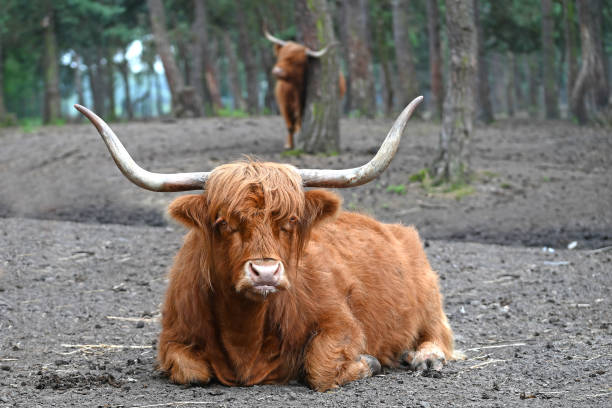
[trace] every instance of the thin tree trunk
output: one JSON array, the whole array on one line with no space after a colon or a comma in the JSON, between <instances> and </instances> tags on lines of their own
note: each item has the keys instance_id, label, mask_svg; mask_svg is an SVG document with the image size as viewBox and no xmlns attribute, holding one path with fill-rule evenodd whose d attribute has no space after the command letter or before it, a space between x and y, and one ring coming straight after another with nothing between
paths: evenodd
<instances>
[{"instance_id":1,"label":"thin tree trunk","mask_svg":"<svg viewBox=\"0 0 612 408\"><path fill-rule=\"evenodd\" d=\"M418 94L418 86L414 58L414 53L410 37L410 27L412 26L409 14L412 0L392 0L393 27L393 34L395 46L395 51L397 67L398 91L396 98L399 110L401 110L411 102Z\"/></svg>"},{"instance_id":2,"label":"thin tree trunk","mask_svg":"<svg viewBox=\"0 0 612 408\"><path fill-rule=\"evenodd\" d=\"M253 47L250 40L250 34L246 26L247 18L244 12L244 0L238 2L237 15L239 23L239 27L238 31L239 35L239 44L240 52L244 64L246 76L247 96L247 111L251 114L255 114L259 113L259 88L257 78L257 66L253 52Z\"/></svg>"},{"instance_id":3,"label":"thin tree trunk","mask_svg":"<svg viewBox=\"0 0 612 408\"><path fill-rule=\"evenodd\" d=\"M475 95L477 99L477 118L481 121L487 124L493 122L494 118L490 95L489 76L489 66L484 45L484 36L482 22L480 18L479 0L474 0L474 19L477 27L478 61L477 91Z\"/></svg>"},{"instance_id":4,"label":"thin tree trunk","mask_svg":"<svg viewBox=\"0 0 612 408\"><path fill-rule=\"evenodd\" d=\"M433 107L433 112L432 117L438 119L441 117L443 109L444 93L442 74L442 62L440 41L439 14L437 0L427 0L427 8L429 55L431 83L431 88Z\"/></svg>"},{"instance_id":5,"label":"thin tree trunk","mask_svg":"<svg viewBox=\"0 0 612 408\"><path fill-rule=\"evenodd\" d=\"M233 43L227 30L223 35L224 48L226 56L228 60L228 79L233 99L233 109L246 110L246 103L243 98L242 91L238 69L238 62L233 44Z\"/></svg>"},{"instance_id":6,"label":"thin tree trunk","mask_svg":"<svg viewBox=\"0 0 612 408\"><path fill-rule=\"evenodd\" d=\"M152 28L157 51L161 58L169 88L172 96L172 111L175 116L180 117L188 111L191 111L195 116L200 116L202 111L201 101L193 88L186 86L173 54L171 50L166 28L166 21L164 8L161 0L147 0Z\"/></svg>"},{"instance_id":7,"label":"thin tree trunk","mask_svg":"<svg viewBox=\"0 0 612 408\"><path fill-rule=\"evenodd\" d=\"M217 79L217 75L214 58L209 47L211 42L208 33L207 9L205 0L194 0L195 17L192 27L192 31L195 40L193 46L193 85L203 101L210 99L213 110L216 111L222 108L221 98Z\"/></svg>"},{"instance_id":8,"label":"thin tree trunk","mask_svg":"<svg viewBox=\"0 0 612 408\"><path fill-rule=\"evenodd\" d=\"M551 119L559 118L559 109L558 92L556 83L555 66L555 47L553 39L553 34L554 24L552 12L552 0L542 0L542 43L543 69L546 74L544 77L544 85L546 118Z\"/></svg>"},{"instance_id":9,"label":"thin tree trunk","mask_svg":"<svg viewBox=\"0 0 612 408\"><path fill-rule=\"evenodd\" d=\"M214 107L215 111L219 110L223 108L217 70L217 52L218 44L217 39L213 38L209 40L209 51L207 56L208 60L205 64L205 78L208 91Z\"/></svg>"},{"instance_id":10,"label":"thin tree trunk","mask_svg":"<svg viewBox=\"0 0 612 408\"><path fill-rule=\"evenodd\" d=\"M46 5L46 14L42 21L42 25L44 33L44 47L45 51L44 64L44 80L45 84L44 111L43 119L44 123L52 123L58 120L61 116L60 105L59 80L59 73L57 44L56 40L53 7L51 2L47 0Z\"/></svg>"},{"instance_id":11,"label":"thin tree trunk","mask_svg":"<svg viewBox=\"0 0 612 408\"><path fill-rule=\"evenodd\" d=\"M161 82L158 74L155 70L153 64L151 64L151 72L153 72L154 76L155 99L155 104L158 116L162 116L164 114L163 103L163 99Z\"/></svg>"},{"instance_id":12,"label":"thin tree trunk","mask_svg":"<svg viewBox=\"0 0 612 408\"><path fill-rule=\"evenodd\" d=\"M108 96L109 106L108 118L112 121L116 120L116 109L115 86L114 65L113 58L113 54L111 49L107 49L106 60L106 66L105 70L106 76L106 91Z\"/></svg>"},{"instance_id":13,"label":"thin tree trunk","mask_svg":"<svg viewBox=\"0 0 612 408\"><path fill-rule=\"evenodd\" d=\"M264 44L266 45L260 49L260 62L264 73L266 77L267 88L264 100L264 105L270 112L275 114L278 113L278 108L276 102L274 93L275 85L275 79L271 72L276 60L272 51L268 44Z\"/></svg>"},{"instance_id":14,"label":"thin tree trunk","mask_svg":"<svg viewBox=\"0 0 612 408\"><path fill-rule=\"evenodd\" d=\"M129 79L130 69L129 64L127 60L124 55L123 59L118 65L119 69L123 81L124 89L124 101L123 105L128 119L133 119L134 117Z\"/></svg>"},{"instance_id":15,"label":"thin tree trunk","mask_svg":"<svg viewBox=\"0 0 612 408\"><path fill-rule=\"evenodd\" d=\"M528 111L530 117L537 117L539 109L538 108L538 102L540 70L540 66L537 55L533 54L528 56L529 72L529 106Z\"/></svg>"},{"instance_id":16,"label":"thin tree trunk","mask_svg":"<svg viewBox=\"0 0 612 408\"><path fill-rule=\"evenodd\" d=\"M515 85L516 81L515 74L515 55L511 52L506 53L506 62L505 66L506 76L506 90L507 112L509 117L513 117L515 114Z\"/></svg>"},{"instance_id":17,"label":"thin tree trunk","mask_svg":"<svg viewBox=\"0 0 612 408\"><path fill-rule=\"evenodd\" d=\"M435 179L453 184L461 184L469 181L470 167L471 141L473 130L473 121L475 106L474 90L477 71L477 41L473 3L462 0L446 0L446 24L450 55L450 77L445 98L442 130L440 134L440 151L438 159L434 162L432 169Z\"/></svg>"},{"instance_id":18,"label":"thin tree trunk","mask_svg":"<svg viewBox=\"0 0 612 408\"><path fill-rule=\"evenodd\" d=\"M567 72L567 92L568 106L570 105L571 93L573 87L576 81L578 71L577 52L577 45L576 41L577 37L575 21L575 4L574 0L563 0L564 20L565 58L566 56Z\"/></svg>"},{"instance_id":19,"label":"thin tree trunk","mask_svg":"<svg viewBox=\"0 0 612 408\"><path fill-rule=\"evenodd\" d=\"M0 32L0 124L4 123L7 114L4 101L4 91L3 68L3 58L2 37Z\"/></svg>"},{"instance_id":20,"label":"thin tree trunk","mask_svg":"<svg viewBox=\"0 0 612 408\"><path fill-rule=\"evenodd\" d=\"M351 89L351 103L353 110L359 111L358 113L367 117L373 117L375 113L375 93L372 69L372 60L370 51L368 38L369 32L367 25L367 0L360 0L356 3L349 0L342 0L347 3L343 8L346 13L345 18L347 25L348 54L349 52L348 65L351 79L350 83Z\"/></svg>"},{"instance_id":21,"label":"thin tree trunk","mask_svg":"<svg viewBox=\"0 0 612 408\"><path fill-rule=\"evenodd\" d=\"M331 153L340 151L339 124L340 108L338 99L339 95L338 78L339 67L337 57L337 47L332 47L324 56L318 59L310 58L308 65L304 107L302 115L302 124L297 145L303 150L312 153L321 152ZM296 0L295 9L300 33L304 44L311 49L320 49L329 44L335 42L332 20L326 0Z\"/></svg>"},{"instance_id":22,"label":"thin tree trunk","mask_svg":"<svg viewBox=\"0 0 612 408\"><path fill-rule=\"evenodd\" d=\"M581 124L586 123L588 119L585 100L588 92L593 91L596 109L603 109L608 105L609 91L609 85L604 58L601 31L601 2L597 0L577 0L582 49L582 64L571 93L571 110ZM611 121L611 117L604 120Z\"/></svg>"}]
</instances>

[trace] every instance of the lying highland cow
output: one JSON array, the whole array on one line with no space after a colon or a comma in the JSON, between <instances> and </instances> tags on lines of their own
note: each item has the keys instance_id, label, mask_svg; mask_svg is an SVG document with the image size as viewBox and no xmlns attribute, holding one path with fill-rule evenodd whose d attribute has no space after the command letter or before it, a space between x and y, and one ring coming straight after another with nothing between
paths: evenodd
<instances>
[{"instance_id":1,"label":"lying highland cow","mask_svg":"<svg viewBox=\"0 0 612 408\"><path fill-rule=\"evenodd\" d=\"M190 229L175 260L162 312L162 330L159 343L159 365L175 383L207 383L214 378L226 385L246 385L304 380L315 390L324 391L379 372L381 366L441 369L443 362L453 357L453 336L443 309L435 271L431 269L415 228L383 224L365 215L342 211L337 194L323 190L304 191L304 187L350 187L367 183L385 170L396 150L407 121L422 98L418 98L405 109L396 121L376 156L363 167L345 170L327 170L297 169L289 165L248 161L221 165L209 173L154 174L137 166L107 124L85 107L75 106L96 126L120 169L130 180L142 187L156 191L205 190L201 193L178 198L169 206L169 214Z\"/></svg>"},{"instance_id":2,"label":"lying highland cow","mask_svg":"<svg viewBox=\"0 0 612 408\"><path fill-rule=\"evenodd\" d=\"M309 58L320 58L329 51L330 45L319 51L314 51L301 44L290 41L284 41L277 38L265 31L265 35L268 40L274 43L274 50L277 61L271 73L277 78L275 89L275 96L279 110L286 123L288 133L285 145L286 149L294 149L294 134L300 131L304 106L306 87L306 73ZM345 78L340 71L339 76L338 87L340 98L344 95L346 88Z\"/></svg>"}]
</instances>

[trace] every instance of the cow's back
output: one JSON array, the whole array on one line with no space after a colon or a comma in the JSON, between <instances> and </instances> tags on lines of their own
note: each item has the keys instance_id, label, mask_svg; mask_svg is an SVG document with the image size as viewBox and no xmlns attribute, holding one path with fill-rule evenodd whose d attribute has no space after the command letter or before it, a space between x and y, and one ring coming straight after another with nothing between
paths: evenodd
<instances>
[{"instance_id":1,"label":"cow's back","mask_svg":"<svg viewBox=\"0 0 612 408\"><path fill-rule=\"evenodd\" d=\"M362 214L342 212L337 219L315 229L304 255L303 268L307 269L304 274L317 276L317 281L310 284L320 285L317 293L327 292L328 299L321 300L323 307L342 307L346 304L363 328L367 339L367 351L378 358L384 365L395 366L400 353L410 347L424 334L420 332L426 320L440 314L441 302L437 282L437 275L431 270L417 232L414 228L395 224L384 224Z\"/></svg>"}]
</instances>

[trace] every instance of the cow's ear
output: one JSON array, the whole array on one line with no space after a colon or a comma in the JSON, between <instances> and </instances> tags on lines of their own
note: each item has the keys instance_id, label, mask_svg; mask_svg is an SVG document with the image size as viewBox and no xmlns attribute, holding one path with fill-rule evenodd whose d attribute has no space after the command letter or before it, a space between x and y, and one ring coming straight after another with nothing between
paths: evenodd
<instances>
[{"instance_id":1,"label":"cow's ear","mask_svg":"<svg viewBox=\"0 0 612 408\"><path fill-rule=\"evenodd\" d=\"M324 190L313 190L305 192L306 212L306 217L310 224L312 225L320 221L334 217L339 211L341 204L341 199L337 194Z\"/></svg>"},{"instance_id":2,"label":"cow's ear","mask_svg":"<svg viewBox=\"0 0 612 408\"><path fill-rule=\"evenodd\" d=\"M274 55L277 56L279 52L282 47L282 46L276 43L274 45Z\"/></svg>"},{"instance_id":3,"label":"cow's ear","mask_svg":"<svg viewBox=\"0 0 612 408\"><path fill-rule=\"evenodd\" d=\"M168 213L171 217L189 228L200 227L206 225L207 209L206 198L204 194L193 194L179 197L170 204L168 208Z\"/></svg>"}]
</instances>

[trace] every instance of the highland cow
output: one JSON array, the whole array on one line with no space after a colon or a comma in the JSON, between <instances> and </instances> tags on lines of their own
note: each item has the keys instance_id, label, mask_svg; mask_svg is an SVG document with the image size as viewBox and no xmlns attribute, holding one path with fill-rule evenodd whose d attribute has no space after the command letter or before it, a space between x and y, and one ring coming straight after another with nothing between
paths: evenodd
<instances>
[{"instance_id":1,"label":"highland cow","mask_svg":"<svg viewBox=\"0 0 612 408\"><path fill-rule=\"evenodd\" d=\"M272 70L272 74L277 78L275 89L275 96L279 110L285 121L288 132L284 149L294 149L294 136L301 128L306 88L306 74L309 58L320 58L328 52L330 45L319 51L314 51L303 45L292 41L284 41L277 38L265 31L265 35L274 45L274 52L278 60ZM344 95L346 88L345 78L340 71L339 76L338 87L340 98Z\"/></svg>"},{"instance_id":2,"label":"highland cow","mask_svg":"<svg viewBox=\"0 0 612 408\"><path fill-rule=\"evenodd\" d=\"M76 105L98 129L119 168L132 181L142 187L156 191L204 190L198 194L179 197L169 206L169 214L190 230L174 262L162 311L162 329L158 346L159 367L176 383L207 383L214 379L226 385L254 385L302 380L316 390L323 391L378 373L382 366L440 370L446 360L453 358L453 335L443 310L437 275L430 267L417 232L413 227L381 223L366 215L342 211L339 195L325 190L304 190L305 187L350 187L367 183L384 171L395 153L407 121L422 98L418 98L405 109L396 121L376 156L368 163L358 168L341 170L298 169L290 165L258 162L250 160L221 165L211 172L168 174L149 173L134 163L110 128L91 111Z\"/></svg>"}]
</instances>

